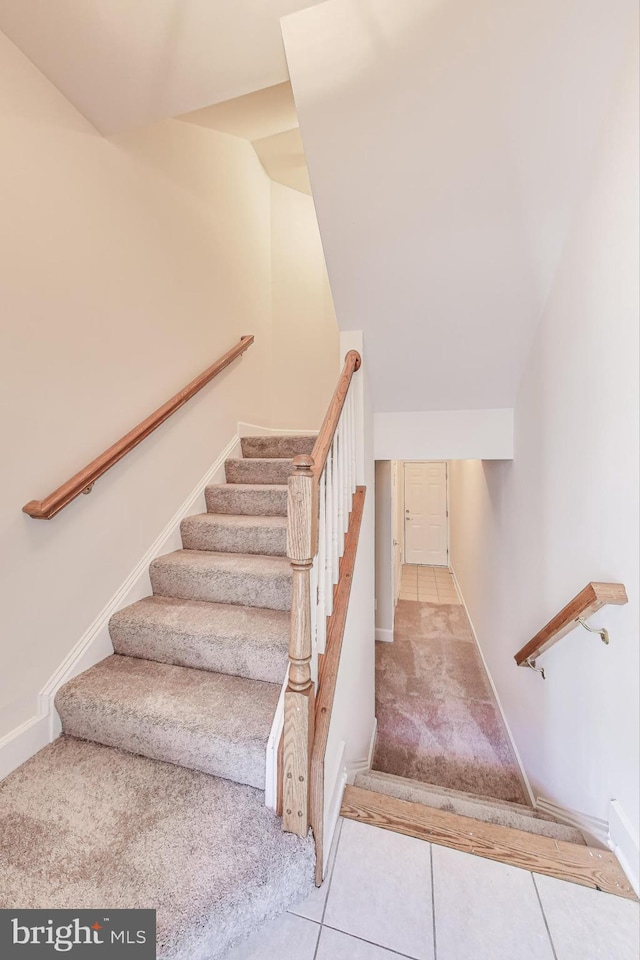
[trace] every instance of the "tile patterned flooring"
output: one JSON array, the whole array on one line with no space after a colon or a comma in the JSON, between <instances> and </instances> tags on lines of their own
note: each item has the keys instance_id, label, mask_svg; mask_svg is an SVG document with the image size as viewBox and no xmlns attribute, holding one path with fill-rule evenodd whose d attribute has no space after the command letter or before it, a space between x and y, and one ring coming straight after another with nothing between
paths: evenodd
<instances>
[{"instance_id":1,"label":"tile patterned flooring","mask_svg":"<svg viewBox=\"0 0 640 960\"><path fill-rule=\"evenodd\" d=\"M431 566L423 566L412 564L404 564L402 568L399 599L444 604L460 605L460 601L451 572L447 567Z\"/></svg>"},{"instance_id":2,"label":"tile patterned flooring","mask_svg":"<svg viewBox=\"0 0 640 960\"><path fill-rule=\"evenodd\" d=\"M327 880L304 904L273 921L227 955L224 960L393 960L399 957L414 960L637 960L640 949L638 904L600 892L345 819L338 825Z\"/></svg>"}]
</instances>

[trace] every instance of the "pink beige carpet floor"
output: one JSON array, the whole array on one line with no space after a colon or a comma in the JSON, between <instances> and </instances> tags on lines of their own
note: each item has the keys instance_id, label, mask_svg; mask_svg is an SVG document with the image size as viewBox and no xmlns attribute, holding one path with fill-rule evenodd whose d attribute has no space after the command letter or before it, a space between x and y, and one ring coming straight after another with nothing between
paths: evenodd
<instances>
[{"instance_id":1,"label":"pink beige carpet floor","mask_svg":"<svg viewBox=\"0 0 640 960\"><path fill-rule=\"evenodd\" d=\"M394 775L493 798L528 804L528 800L514 754L463 606L399 600L396 610L394 643L376 643L376 709L378 732L373 768Z\"/></svg>"}]
</instances>

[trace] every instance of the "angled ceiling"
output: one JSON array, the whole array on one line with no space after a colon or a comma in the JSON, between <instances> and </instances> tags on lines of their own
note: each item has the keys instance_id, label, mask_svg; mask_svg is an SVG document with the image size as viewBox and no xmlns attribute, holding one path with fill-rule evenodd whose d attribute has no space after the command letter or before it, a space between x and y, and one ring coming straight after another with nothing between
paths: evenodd
<instances>
[{"instance_id":1,"label":"angled ceiling","mask_svg":"<svg viewBox=\"0 0 640 960\"><path fill-rule=\"evenodd\" d=\"M375 410L382 412L513 407L534 333L560 262L568 229L586 186L632 22L634 0L329 0L283 19L282 30L338 322L342 329L363 329Z\"/></svg>"},{"instance_id":2,"label":"angled ceiling","mask_svg":"<svg viewBox=\"0 0 640 960\"><path fill-rule=\"evenodd\" d=\"M276 182L310 195L311 189L291 86L288 81L271 87L183 115L178 119L246 139L251 142L269 177Z\"/></svg>"},{"instance_id":3,"label":"angled ceiling","mask_svg":"<svg viewBox=\"0 0 640 960\"><path fill-rule=\"evenodd\" d=\"M0 28L99 131L108 135L184 113L288 80L279 22L281 17L314 4L314 0L0 0Z\"/></svg>"}]
</instances>

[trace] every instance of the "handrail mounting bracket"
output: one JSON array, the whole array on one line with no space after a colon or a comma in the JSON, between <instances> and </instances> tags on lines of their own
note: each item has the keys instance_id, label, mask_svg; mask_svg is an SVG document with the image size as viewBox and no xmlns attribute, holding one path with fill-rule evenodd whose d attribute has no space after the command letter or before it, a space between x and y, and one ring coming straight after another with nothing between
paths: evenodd
<instances>
[{"instance_id":1,"label":"handrail mounting bracket","mask_svg":"<svg viewBox=\"0 0 640 960\"><path fill-rule=\"evenodd\" d=\"M608 630L605 628L599 628L590 626L584 618L580 617L575 621L589 632L599 634L603 643L608 644L610 643L610 638Z\"/></svg>"},{"instance_id":2,"label":"handrail mounting bracket","mask_svg":"<svg viewBox=\"0 0 640 960\"><path fill-rule=\"evenodd\" d=\"M529 657L524 661L522 665L527 667L531 669L540 674L542 679L546 679L545 668L536 666L536 659Z\"/></svg>"}]
</instances>

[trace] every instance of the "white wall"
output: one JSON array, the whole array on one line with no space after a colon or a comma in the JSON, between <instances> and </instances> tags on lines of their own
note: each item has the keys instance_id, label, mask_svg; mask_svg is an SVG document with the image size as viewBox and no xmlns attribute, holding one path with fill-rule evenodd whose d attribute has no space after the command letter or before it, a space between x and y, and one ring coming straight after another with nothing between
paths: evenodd
<instances>
[{"instance_id":1,"label":"white wall","mask_svg":"<svg viewBox=\"0 0 640 960\"><path fill-rule=\"evenodd\" d=\"M515 408L515 455L512 463L451 463L451 553L453 566L535 794L592 817L609 819L609 802L615 798L631 823L638 822L639 743L638 490L638 54L636 32L602 133L598 155L532 348ZM610 647L579 627L542 657L548 678L515 666L512 656L556 613L591 580L625 583L629 597L628 606L603 608L592 620L610 629Z\"/></svg>"},{"instance_id":2,"label":"white wall","mask_svg":"<svg viewBox=\"0 0 640 960\"><path fill-rule=\"evenodd\" d=\"M390 460L377 460L375 464L375 549L376 615L375 619L376 629L376 638L380 640L391 641L393 637L394 607L394 575L392 542L393 508L396 506L392 499L392 465Z\"/></svg>"},{"instance_id":3,"label":"white wall","mask_svg":"<svg viewBox=\"0 0 640 960\"><path fill-rule=\"evenodd\" d=\"M441 460L466 458L509 459L513 458L513 409L427 411L374 414L374 453L376 460L389 459L420 460Z\"/></svg>"},{"instance_id":4,"label":"white wall","mask_svg":"<svg viewBox=\"0 0 640 960\"><path fill-rule=\"evenodd\" d=\"M3 318L0 334L0 421L3 439L2 495L0 499L2 662L0 673L0 738L34 714L37 694L236 432L237 421L270 425L272 400L288 383L272 379L272 252L271 185L248 141L172 120L106 141L1 33L0 34L0 284ZM52 521L34 521L20 511L25 501L42 498L153 410L248 332L257 338L248 352L100 481L90 496L79 498ZM288 359L296 367L296 346Z\"/></svg>"},{"instance_id":5,"label":"white wall","mask_svg":"<svg viewBox=\"0 0 640 960\"><path fill-rule=\"evenodd\" d=\"M271 410L274 423L314 430L320 425L335 387L341 365L339 353L339 335L334 313L322 247L312 197L277 183L271 183L272 289L272 382L280 387L273 395Z\"/></svg>"}]
</instances>

